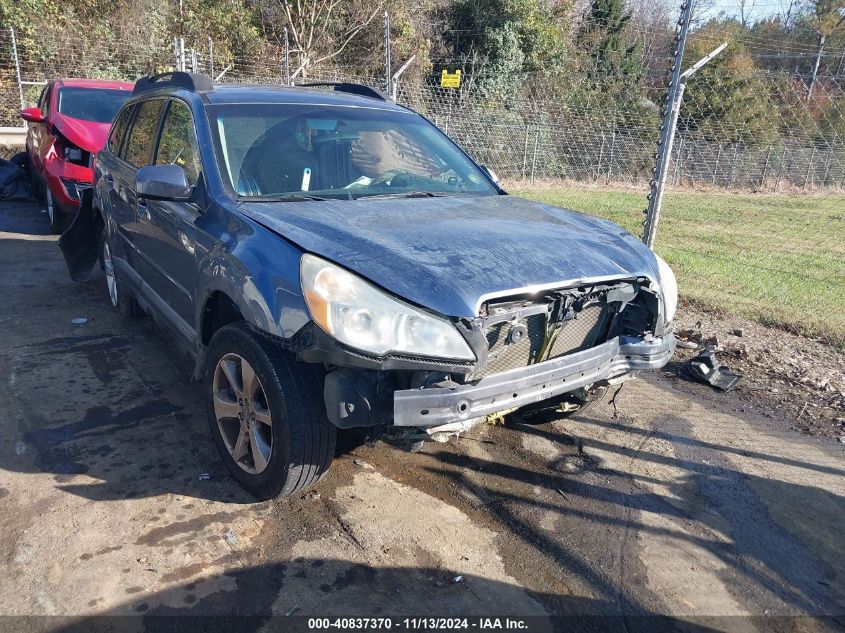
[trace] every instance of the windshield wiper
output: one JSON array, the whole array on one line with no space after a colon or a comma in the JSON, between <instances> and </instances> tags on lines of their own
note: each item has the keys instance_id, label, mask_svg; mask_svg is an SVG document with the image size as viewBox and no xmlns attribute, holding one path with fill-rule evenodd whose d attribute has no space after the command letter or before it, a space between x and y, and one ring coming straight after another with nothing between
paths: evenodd
<instances>
[{"instance_id":1,"label":"windshield wiper","mask_svg":"<svg viewBox=\"0 0 845 633\"><path fill-rule=\"evenodd\" d=\"M393 193L367 194L356 196L356 199L366 198L367 199L378 198L382 199L389 198L413 198L436 197L442 197L446 195L445 193L439 193L424 191L411 191L413 192Z\"/></svg>"},{"instance_id":2,"label":"windshield wiper","mask_svg":"<svg viewBox=\"0 0 845 633\"><path fill-rule=\"evenodd\" d=\"M287 202L318 201L324 201L329 199L327 198L318 196L302 194L277 195L269 194L268 195L250 196L243 196L242 198L249 201Z\"/></svg>"}]
</instances>

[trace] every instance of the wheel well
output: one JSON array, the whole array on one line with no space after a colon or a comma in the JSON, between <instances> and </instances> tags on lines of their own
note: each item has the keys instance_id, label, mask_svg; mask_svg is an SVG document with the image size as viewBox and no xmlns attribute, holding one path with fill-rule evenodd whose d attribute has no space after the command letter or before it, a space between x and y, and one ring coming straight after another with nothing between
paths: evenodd
<instances>
[{"instance_id":1,"label":"wheel well","mask_svg":"<svg viewBox=\"0 0 845 633\"><path fill-rule=\"evenodd\" d=\"M231 323L244 320L244 318L237 306L227 295L219 291L215 291L208 298L205 304L202 316L201 333L201 339L204 345L208 345L215 332L222 327Z\"/></svg>"}]
</instances>

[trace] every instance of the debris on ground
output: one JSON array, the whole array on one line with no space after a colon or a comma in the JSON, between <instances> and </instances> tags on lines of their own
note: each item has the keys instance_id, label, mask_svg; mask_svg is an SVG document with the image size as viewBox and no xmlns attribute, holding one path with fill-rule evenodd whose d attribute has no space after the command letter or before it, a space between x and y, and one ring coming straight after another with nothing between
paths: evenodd
<instances>
[{"instance_id":1,"label":"debris on ground","mask_svg":"<svg viewBox=\"0 0 845 633\"><path fill-rule=\"evenodd\" d=\"M455 583L459 583L463 582L464 578L462 575L458 575L453 578L453 582Z\"/></svg>"},{"instance_id":2,"label":"debris on ground","mask_svg":"<svg viewBox=\"0 0 845 633\"><path fill-rule=\"evenodd\" d=\"M709 344L701 353L688 361L687 368L690 377L700 382L706 383L723 391L727 391L734 388L739 381L741 376L725 367L720 363L716 356L716 347Z\"/></svg>"},{"instance_id":3,"label":"debris on ground","mask_svg":"<svg viewBox=\"0 0 845 633\"><path fill-rule=\"evenodd\" d=\"M210 480L211 478L210 474L208 473L200 473L198 477L200 481Z\"/></svg>"},{"instance_id":4,"label":"debris on ground","mask_svg":"<svg viewBox=\"0 0 845 633\"><path fill-rule=\"evenodd\" d=\"M71 320L71 323L75 325L80 325L84 324L88 322L88 318L84 317L76 317Z\"/></svg>"},{"instance_id":5,"label":"debris on ground","mask_svg":"<svg viewBox=\"0 0 845 633\"><path fill-rule=\"evenodd\" d=\"M704 309L694 304L682 304L675 321L675 335L679 340L700 346L713 337L723 346L716 350L722 360L743 376L743 380L734 390L748 405L750 410L780 422L787 428L793 428L803 433L835 439L845 432L845 347L835 345L825 339L808 337L764 325L744 318ZM688 345L678 345L675 360L684 363L695 355Z\"/></svg>"},{"instance_id":6,"label":"debris on ground","mask_svg":"<svg viewBox=\"0 0 845 633\"><path fill-rule=\"evenodd\" d=\"M0 200L26 200L31 198L30 192L28 171L26 167L27 158L25 153L20 153L13 156L11 160L0 159Z\"/></svg>"}]
</instances>

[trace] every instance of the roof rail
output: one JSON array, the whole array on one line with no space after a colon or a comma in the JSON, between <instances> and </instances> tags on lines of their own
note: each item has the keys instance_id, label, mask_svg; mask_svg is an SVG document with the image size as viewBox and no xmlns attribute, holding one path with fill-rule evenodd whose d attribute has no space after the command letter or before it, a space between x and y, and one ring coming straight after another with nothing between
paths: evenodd
<instances>
[{"instance_id":1,"label":"roof rail","mask_svg":"<svg viewBox=\"0 0 845 633\"><path fill-rule=\"evenodd\" d=\"M178 71L173 71L139 78L136 82L133 91L132 96L148 91L160 88L169 87L181 88L193 92L208 92L213 90L213 86L211 78L203 74L190 73Z\"/></svg>"},{"instance_id":2,"label":"roof rail","mask_svg":"<svg viewBox=\"0 0 845 633\"><path fill-rule=\"evenodd\" d=\"M343 82L313 82L311 83L297 84L297 87L331 87L336 91L349 93L372 98L384 101L388 101L388 97L376 88L362 84Z\"/></svg>"}]
</instances>

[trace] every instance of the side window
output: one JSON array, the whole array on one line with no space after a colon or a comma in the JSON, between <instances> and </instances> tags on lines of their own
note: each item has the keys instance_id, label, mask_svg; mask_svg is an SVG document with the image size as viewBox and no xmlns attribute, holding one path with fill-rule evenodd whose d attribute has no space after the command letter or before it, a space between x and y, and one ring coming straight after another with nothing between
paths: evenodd
<instances>
[{"instance_id":1,"label":"side window","mask_svg":"<svg viewBox=\"0 0 845 633\"><path fill-rule=\"evenodd\" d=\"M137 107L137 111L126 146L125 159L134 166L141 167L148 165L150 161L157 131L160 112L164 102L161 98L142 102Z\"/></svg>"},{"instance_id":2,"label":"side window","mask_svg":"<svg viewBox=\"0 0 845 633\"><path fill-rule=\"evenodd\" d=\"M190 109L183 103L175 100L170 102L163 126L156 157L155 164L174 164L183 168L188 182L191 187L196 186L201 170L201 164L196 136Z\"/></svg>"},{"instance_id":3,"label":"side window","mask_svg":"<svg viewBox=\"0 0 845 633\"><path fill-rule=\"evenodd\" d=\"M114 155L119 155L121 146L130 118L133 107L127 106L121 110L111 128L108 141L108 148Z\"/></svg>"}]
</instances>

